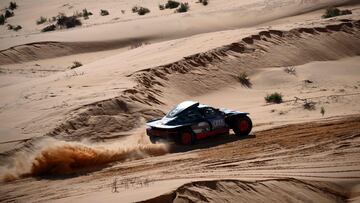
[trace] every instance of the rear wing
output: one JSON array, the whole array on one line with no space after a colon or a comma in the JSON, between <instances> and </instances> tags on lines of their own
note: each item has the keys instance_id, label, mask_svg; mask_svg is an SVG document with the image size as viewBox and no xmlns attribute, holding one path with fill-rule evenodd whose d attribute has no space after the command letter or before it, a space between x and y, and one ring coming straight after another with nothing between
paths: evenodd
<instances>
[{"instance_id":1,"label":"rear wing","mask_svg":"<svg viewBox=\"0 0 360 203\"><path fill-rule=\"evenodd\" d=\"M248 112L244 112L232 110L231 109L221 108L222 109L218 109L223 112L224 112L226 116L232 116L241 115L245 116L250 114Z\"/></svg>"}]
</instances>

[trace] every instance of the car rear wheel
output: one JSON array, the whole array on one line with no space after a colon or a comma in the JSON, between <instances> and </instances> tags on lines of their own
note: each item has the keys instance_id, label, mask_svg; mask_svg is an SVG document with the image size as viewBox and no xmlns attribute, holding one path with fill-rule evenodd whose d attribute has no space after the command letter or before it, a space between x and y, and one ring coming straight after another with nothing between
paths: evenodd
<instances>
[{"instance_id":1,"label":"car rear wheel","mask_svg":"<svg viewBox=\"0 0 360 203\"><path fill-rule=\"evenodd\" d=\"M195 137L193 133L189 131L184 131L182 132L181 132L179 136L178 143L184 145L190 145L194 144L195 140Z\"/></svg>"},{"instance_id":2,"label":"car rear wheel","mask_svg":"<svg viewBox=\"0 0 360 203\"><path fill-rule=\"evenodd\" d=\"M252 129L252 123L251 119L247 116L243 116L245 117L240 117L236 119L233 125L233 129L235 134L238 136L248 136Z\"/></svg>"},{"instance_id":3,"label":"car rear wheel","mask_svg":"<svg viewBox=\"0 0 360 203\"><path fill-rule=\"evenodd\" d=\"M156 144L158 142L158 138L155 136L149 136L151 143Z\"/></svg>"}]
</instances>

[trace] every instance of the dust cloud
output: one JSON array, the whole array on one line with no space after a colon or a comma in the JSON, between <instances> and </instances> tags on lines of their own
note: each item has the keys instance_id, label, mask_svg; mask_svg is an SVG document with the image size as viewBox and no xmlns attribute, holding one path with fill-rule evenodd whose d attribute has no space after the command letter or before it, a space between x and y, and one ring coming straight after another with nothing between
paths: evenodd
<instances>
[{"instance_id":1,"label":"dust cloud","mask_svg":"<svg viewBox=\"0 0 360 203\"><path fill-rule=\"evenodd\" d=\"M152 144L146 139L144 135L137 135L112 143L91 143L87 141L77 142L71 142L58 140L51 138L47 138L35 143L31 149L20 151L14 154L0 169L0 181L7 182L15 180L23 177L36 176L50 176L69 175L101 167L112 162L119 162L144 158L152 156L159 156L168 153L168 146L165 144Z\"/></svg>"}]
</instances>

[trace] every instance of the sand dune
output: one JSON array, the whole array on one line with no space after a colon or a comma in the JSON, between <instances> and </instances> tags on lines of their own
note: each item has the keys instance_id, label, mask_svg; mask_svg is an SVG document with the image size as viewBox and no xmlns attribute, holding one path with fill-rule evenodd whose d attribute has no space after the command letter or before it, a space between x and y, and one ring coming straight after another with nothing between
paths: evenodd
<instances>
[{"instance_id":1,"label":"sand dune","mask_svg":"<svg viewBox=\"0 0 360 203\"><path fill-rule=\"evenodd\" d=\"M270 200L278 202L354 202L359 200L359 135L360 93L359 69L360 41L360 9L358 1L324 0L210 0L207 6L189 0L190 10L185 13L175 13L172 9L159 10L158 5L166 1L123 0L89 1L85 0L35 1L18 0L14 16L7 19L7 24L22 25L23 29L16 32L0 25L0 175L3 182L0 187L0 201L57 202L139 202L193 202L198 201L223 202L266 202ZM215 137L190 146L179 146L171 144L151 145L145 133L145 121L161 116L177 103L184 100L195 100L212 105L250 112L254 125L253 133L249 137L239 138L233 135ZM45 33L39 31L50 22L38 25L34 22L41 16L51 17L60 12L70 15L84 8L94 13L88 20L81 18L83 25L72 29L63 29ZM327 19L321 17L327 7L335 5L353 13ZM279 92L284 96L281 104L266 103L263 97L272 92ZM142 17L130 11L135 5L148 7L152 12ZM245 84L239 80L240 73L247 73L249 81ZM111 15L100 16L99 9L108 9ZM82 62L82 67L70 68L74 61ZM2 1L0 10L8 5L9 1ZM294 72L285 72L290 67ZM311 109L305 106L310 101Z\"/></svg>"},{"instance_id":2,"label":"sand dune","mask_svg":"<svg viewBox=\"0 0 360 203\"><path fill-rule=\"evenodd\" d=\"M154 202L270 202L312 202L315 198L317 202L347 202L346 193L342 191L339 187L335 189L330 187L330 189L328 184L316 183L315 184L304 181L300 181L296 179L272 179L261 181L249 182L234 180L225 180L205 181L189 183L182 186L177 189L173 193L162 195L153 199L142 201L147 203Z\"/></svg>"},{"instance_id":3,"label":"sand dune","mask_svg":"<svg viewBox=\"0 0 360 203\"><path fill-rule=\"evenodd\" d=\"M352 4L357 1L347 0L340 0L328 1L324 0L314 1L302 1L298 0L288 1L266 1L262 0L256 1L217 1L213 7L210 3L209 8L205 10L201 5L195 4L196 0L190 1L195 8L191 10L189 14L173 14L171 10L163 12L158 9L159 1L118 2L109 0L106 5L111 7L110 11L111 15L102 19L97 13L88 20L82 22L86 23L85 28L65 30L60 33L39 33L40 28L35 23L40 16L44 16L50 18L60 12L70 15L84 8L79 5L83 5L91 11L90 7L95 7L98 11L100 4L96 1L92 1L84 3L64 1L60 2L52 3L45 1L33 3L18 1L18 4L24 4L24 6L19 8L16 13L20 14L8 20L10 23L18 21L25 23L24 28L16 35L11 34L3 27L0 37L0 48L4 54L11 54L15 50L20 49L21 55L26 55L20 58L19 62L30 59L31 54L27 53L27 55L25 50L33 50L38 55L42 55L38 59L99 50L99 45L104 49L112 49L139 43L140 42L156 42L186 37L198 34L218 31L235 29L254 26L282 18L297 15L308 12L325 8L332 5L343 5ZM39 47L46 49L43 45L49 41L64 42L64 49L74 48L74 45L86 47L86 49L71 49L71 53L55 51L50 54L42 53L37 53ZM130 8L136 5L147 5L151 10L150 17L139 18L136 14L131 13ZM50 9L46 11L42 10L38 12L27 13L29 9L33 11L38 10L40 5L44 6L50 4ZM0 64L17 61L15 60L3 60L4 55L0 56ZM126 10L125 16L120 10ZM34 48L34 43L39 45ZM48 45L53 48L53 43ZM101 45L96 42L103 42ZM71 42L69 45L65 42ZM25 48L24 53L21 51ZM26 12L23 16L22 12ZM38 57L33 57L33 60Z\"/></svg>"},{"instance_id":4,"label":"sand dune","mask_svg":"<svg viewBox=\"0 0 360 203\"><path fill-rule=\"evenodd\" d=\"M100 133L96 128L103 129L105 124L103 120L119 119L124 127L119 126L121 130L130 130L132 125L128 122L133 122L135 128L137 122L128 119L125 115L129 114L135 118L135 114L130 110L124 112L120 111L132 102L147 106L160 105L165 103L168 94L166 89L171 86L171 91L178 92L183 95L197 96L238 83L236 76L242 71L254 72L257 68L295 65L317 60L331 60L358 55L360 51L360 41L357 40L360 26L359 22L347 22L324 27L308 28L300 28L287 31L273 30L260 32L259 34L244 38L241 42L235 43L203 53L188 56L181 60L170 64L138 71L130 75L138 84L132 88L122 91L123 95L116 98L99 102L85 106L84 112L54 130L50 135L55 136L60 134L64 137L82 135L88 136L94 131ZM162 111L144 110L138 111L137 121L139 117L160 116ZM124 120L119 116L119 111L125 114ZM317 41L317 46L310 45ZM214 73L218 77L211 77ZM93 124L89 128L89 121ZM112 127L117 127L115 123ZM325 52L321 50L329 50Z\"/></svg>"},{"instance_id":5,"label":"sand dune","mask_svg":"<svg viewBox=\"0 0 360 203\"><path fill-rule=\"evenodd\" d=\"M118 49L126 47L133 47L140 46L144 43L147 43L148 38L131 38L124 40L101 41L97 42L96 41L88 42L55 42L57 41L49 42L39 42L20 45L16 46L0 51L0 65L38 60L58 57L77 54L102 51L109 50Z\"/></svg>"}]
</instances>

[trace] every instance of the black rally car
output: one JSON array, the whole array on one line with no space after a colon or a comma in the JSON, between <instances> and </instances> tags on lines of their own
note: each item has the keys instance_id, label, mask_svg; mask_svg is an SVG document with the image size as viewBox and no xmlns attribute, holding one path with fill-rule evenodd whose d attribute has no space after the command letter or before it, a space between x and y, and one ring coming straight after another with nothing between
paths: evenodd
<instances>
[{"instance_id":1,"label":"black rally car","mask_svg":"<svg viewBox=\"0 0 360 203\"><path fill-rule=\"evenodd\" d=\"M169 113L162 118L151 121L147 123L147 134L153 144L160 140L171 140L184 145L191 145L197 140L220 134L229 134L229 130L232 129L237 136L246 136L251 132L252 126L252 122L248 115L249 113L225 109L219 109L193 101L184 101L171 110Z\"/></svg>"}]
</instances>

